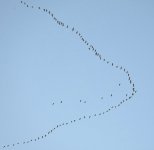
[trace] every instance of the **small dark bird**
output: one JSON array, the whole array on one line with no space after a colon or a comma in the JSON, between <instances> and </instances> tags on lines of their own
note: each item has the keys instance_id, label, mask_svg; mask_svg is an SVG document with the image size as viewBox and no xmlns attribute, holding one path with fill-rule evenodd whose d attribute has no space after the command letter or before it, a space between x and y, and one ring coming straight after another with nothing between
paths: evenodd
<instances>
[{"instance_id":1,"label":"small dark bird","mask_svg":"<svg viewBox=\"0 0 154 150\"><path fill-rule=\"evenodd\" d=\"M40 7L37 8L40 9Z\"/></svg>"},{"instance_id":2,"label":"small dark bird","mask_svg":"<svg viewBox=\"0 0 154 150\"><path fill-rule=\"evenodd\" d=\"M63 101L59 102L62 103L62 102Z\"/></svg>"},{"instance_id":3,"label":"small dark bird","mask_svg":"<svg viewBox=\"0 0 154 150\"><path fill-rule=\"evenodd\" d=\"M21 3L23 3L22 0Z\"/></svg>"},{"instance_id":4,"label":"small dark bird","mask_svg":"<svg viewBox=\"0 0 154 150\"><path fill-rule=\"evenodd\" d=\"M73 26L72 31L74 31L74 27Z\"/></svg>"},{"instance_id":5,"label":"small dark bird","mask_svg":"<svg viewBox=\"0 0 154 150\"><path fill-rule=\"evenodd\" d=\"M81 99L80 102L82 101Z\"/></svg>"},{"instance_id":6,"label":"small dark bird","mask_svg":"<svg viewBox=\"0 0 154 150\"><path fill-rule=\"evenodd\" d=\"M112 62L112 67L114 65Z\"/></svg>"},{"instance_id":7,"label":"small dark bird","mask_svg":"<svg viewBox=\"0 0 154 150\"><path fill-rule=\"evenodd\" d=\"M54 105L54 102L51 104Z\"/></svg>"},{"instance_id":8,"label":"small dark bird","mask_svg":"<svg viewBox=\"0 0 154 150\"><path fill-rule=\"evenodd\" d=\"M29 7L28 4L27 7Z\"/></svg>"},{"instance_id":9,"label":"small dark bird","mask_svg":"<svg viewBox=\"0 0 154 150\"><path fill-rule=\"evenodd\" d=\"M119 87L121 85L119 82Z\"/></svg>"},{"instance_id":10,"label":"small dark bird","mask_svg":"<svg viewBox=\"0 0 154 150\"><path fill-rule=\"evenodd\" d=\"M14 143L13 146L15 146Z\"/></svg>"},{"instance_id":11,"label":"small dark bird","mask_svg":"<svg viewBox=\"0 0 154 150\"><path fill-rule=\"evenodd\" d=\"M110 96L112 97L112 93Z\"/></svg>"}]
</instances>

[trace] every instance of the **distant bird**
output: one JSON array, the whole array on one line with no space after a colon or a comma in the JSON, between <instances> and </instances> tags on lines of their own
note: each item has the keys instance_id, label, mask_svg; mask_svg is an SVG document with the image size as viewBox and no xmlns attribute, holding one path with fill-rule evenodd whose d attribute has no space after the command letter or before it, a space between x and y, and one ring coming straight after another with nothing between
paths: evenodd
<instances>
[{"instance_id":1,"label":"distant bird","mask_svg":"<svg viewBox=\"0 0 154 150\"><path fill-rule=\"evenodd\" d=\"M73 26L72 31L74 31L74 27Z\"/></svg>"},{"instance_id":2,"label":"distant bird","mask_svg":"<svg viewBox=\"0 0 154 150\"><path fill-rule=\"evenodd\" d=\"M98 114L101 115L101 113Z\"/></svg>"},{"instance_id":3,"label":"distant bird","mask_svg":"<svg viewBox=\"0 0 154 150\"><path fill-rule=\"evenodd\" d=\"M26 6L29 7L29 5Z\"/></svg>"},{"instance_id":4,"label":"distant bird","mask_svg":"<svg viewBox=\"0 0 154 150\"><path fill-rule=\"evenodd\" d=\"M67 27L68 29L68 24Z\"/></svg>"},{"instance_id":5,"label":"distant bird","mask_svg":"<svg viewBox=\"0 0 154 150\"><path fill-rule=\"evenodd\" d=\"M62 103L62 102L63 101L59 102Z\"/></svg>"},{"instance_id":6,"label":"distant bird","mask_svg":"<svg viewBox=\"0 0 154 150\"><path fill-rule=\"evenodd\" d=\"M21 3L23 3L22 0Z\"/></svg>"},{"instance_id":7,"label":"distant bird","mask_svg":"<svg viewBox=\"0 0 154 150\"><path fill-rule=\"evenodd\" d=\"M119 82L119 87L121 85Z\"/></svg>"},{"instance_id":8,"label":"distant bird","mask_svg":"<svg viewBox=\"0 0 154 150\"><path fill-rule=\"evenodd\" d=\"M51 104L54 105L54 102Z\"/></svg>"},{"instance_id":9,"label":"distant bird","mask_svg":"<svg viewBox=\"0 0 154 150\"><path fill-rule=\"evenodd\" d=\"M37 8L40 9L40 7Z\"/></svg>"},{"instance_id":10,"label":"distant bird","mask_svg":"<svg viewBox=\"0 0 154 150\"><path fill-rule=\"evenodd\" d=\"M112 67L114 65L112 62Z\"/></svg>"},{"instance_id":11,"label":"distant bird","mask_svg":"<svg viewBox=\"0 0 154 150\"><path fill-rule=\"evenodd\" d=\"M82 101L81 99L80 102Z\"/></svg>"},{"instance_id":12,"label":"distant bird","mask_svg":"<svg viewBox=\"0 0 154 150\"><path fill-rule=\"evenodd\" d=\"M112 93L110 96L112 97Z\"/></svg>"}]
</instances>

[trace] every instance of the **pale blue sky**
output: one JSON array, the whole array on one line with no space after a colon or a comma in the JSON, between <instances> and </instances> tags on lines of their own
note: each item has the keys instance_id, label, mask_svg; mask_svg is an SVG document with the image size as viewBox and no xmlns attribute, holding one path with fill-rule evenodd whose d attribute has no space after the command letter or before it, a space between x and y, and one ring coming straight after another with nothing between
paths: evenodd
<instances>
[{"instance_id":1,"label":"pale blue sky","mask_svg":"<svg viewBox=\"0 0 154 150\"><path fill-rule=\"evenodd\" d=\"M32 8L26 7L17 0L0 0L0 104L0 150L5 149L9 149L22 150L31 149L78 150L103 150L139 150L154 150L154 111L153 107L154 71L153 67L154 63L154 43L154 1L150 0L95 0L73 1L69 0L59 1L48 0L32 1L26 1ZM42 11L43 8L50 10L58 19L71 27L75 27L85 38L89 42L97 49L102 56L120 66L126 67L129 71L138 91L133 98L116 109L102 116L83 119L72 124L66 125L57 129L51 134L41 140L34 141L35 138L43 136L58 124L76 119L85 115L92 115L96 113L102 112L121 101L125 97L126 93L130 94L130 86L127 78L125 74L97 59L93 52L89 51L86 45L70 30L56 24L52 17ZM23 142L33 139L29 144L23 144ZM7 148L1 148L5 145L11 145ZM41 10L37 10L40 5ZM18 146L17 142L21 143ZM13 143L16 146L12 147Z\"/></svg>"}]
</instances>

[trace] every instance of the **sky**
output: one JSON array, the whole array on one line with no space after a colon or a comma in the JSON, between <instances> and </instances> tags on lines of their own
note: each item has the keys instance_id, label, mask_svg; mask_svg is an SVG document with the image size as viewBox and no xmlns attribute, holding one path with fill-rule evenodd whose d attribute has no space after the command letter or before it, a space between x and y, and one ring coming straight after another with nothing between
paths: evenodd
<instances>
[{"instance_id":1,"label":"sky","mask_svg":"<svg viewBox=\"0 0 154 150\"><path fill-rule=\"evenodd\" d=\"M0 150L22 150L31 149L78 150L103 150L138 150L154 150L154 144L154 111L153 107L154 71L153 67L154 61L153 43L154 39L154 1L150 0L91 0L77 1L65 0L61 1L57 0L24 1L12 0L0 0ZM129 99L132 93L133 83L135 86L134 95ZM95 54L95 49L98 55ZM59 21L60 25L56 22Z\"/></svg>"}]
</instances>

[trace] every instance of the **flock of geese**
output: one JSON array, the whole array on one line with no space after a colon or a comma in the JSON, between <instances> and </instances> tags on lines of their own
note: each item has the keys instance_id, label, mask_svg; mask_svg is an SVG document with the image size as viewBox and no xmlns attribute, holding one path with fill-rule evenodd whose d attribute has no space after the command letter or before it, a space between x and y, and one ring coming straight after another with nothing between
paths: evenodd
<instances>
[{"instance_id":1,"label":"flock of geese","mask_svg":"<svg viewBox=\"0 0 154 150\"><path fill-rule=\"evenodd\" d=\"M26 140L21 142L17 142L13 144L9 144L5 145L2 146L2 149L12 147L14 147L20 144L20 145L23 144L23 145L27 144L31 142L35 142L40 140L46 138L54 132L55 130L64 126L69 126L67 125L73 124L79 121L96 117L104 115L112 110L116 109L126 102L127 101L131 99L135 94L137 92L135 88L135 85L131 78L130 74L124 67L117 65L114 63L110 61L105 58L103 58L101 54L94 48L94 46L89 43L77 29L74 28L76 27L72 27L64 23L57 19L53 13L50 10L39 7L35 7L26 3L27 2L21 1L20 2L21 4L28 8L32 8L33 9L35 8L49 15L57 24L58 25L62 27L68 29L66 30L71 30L72 32L73 33L80 38L83 43L87 46L88 50L93 52L96 57L101 61L103 61L109 65L110 65L115 68L120 70L121 71L127 76L129 84L130 84L131 88L132 91L130 95L126 94L126 97L123 99L116 105L110 107L104 111L103 112L86 115L84 115L69 121L63 122L59 124L58 124L47 132L47 133L42 134L42 135L35 138ZM80 103L87 103L87 101L80 100ZM60 101L61 105L63 102L64 101ZM53 102L52 105L55 105L55 102ZM119 85L120 86L121 86L120 82ZM110 96L112 97L112 93ZM103 97L100 98L103 99Z\"/></svg>"}]
</instances>

